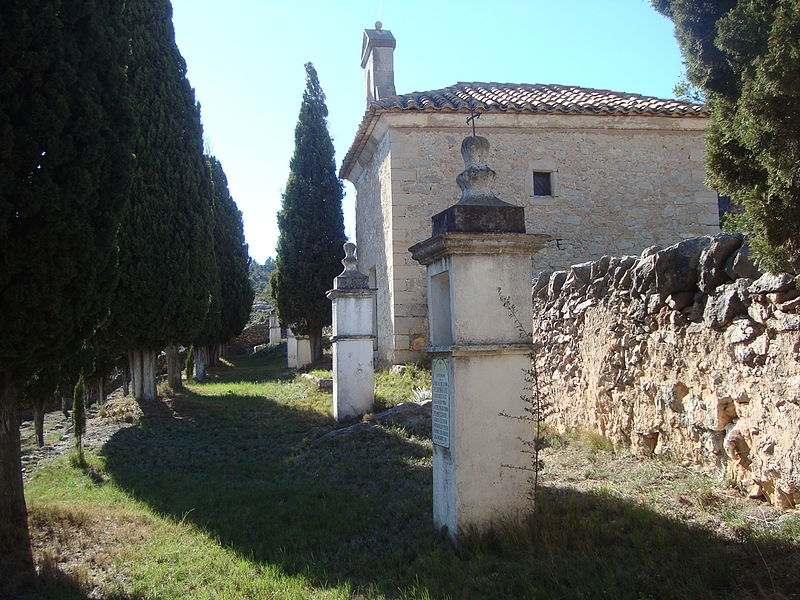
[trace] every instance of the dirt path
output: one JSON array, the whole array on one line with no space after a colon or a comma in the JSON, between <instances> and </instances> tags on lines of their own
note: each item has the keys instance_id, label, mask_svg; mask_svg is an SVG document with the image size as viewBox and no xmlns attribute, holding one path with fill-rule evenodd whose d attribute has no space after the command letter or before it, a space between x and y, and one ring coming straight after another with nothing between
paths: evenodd
<instances>
[{"instance_id":1,"label":"dirt path","mask_svg":"<svg viewBox=\"0 0 800 600\"><path fill-rule=\"evenodd\" d=\"M37 447L33 422L27 421L22 423L20 429L22 448L22 464L23 480L29 481L33 473L40 468L45 462L55 458L68 455L75 447L72 418L66 418L60 410L45 414L44 424L45 444L42 448ZM111 394L103 406L93 405L87 409L87 426L84 441L84 447L101 447L119 430L133 426L139 410L132 398L124 398L121 388Z\"/></svg>"}]
</instances>

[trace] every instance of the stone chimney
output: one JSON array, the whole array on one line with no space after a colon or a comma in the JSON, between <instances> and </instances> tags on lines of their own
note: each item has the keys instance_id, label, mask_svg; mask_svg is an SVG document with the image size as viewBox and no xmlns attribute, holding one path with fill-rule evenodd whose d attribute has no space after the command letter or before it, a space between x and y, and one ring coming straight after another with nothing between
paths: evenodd
<instances>
[{"instance_id":1,"label":"stone chimney","mask_svg":"<svg viewBox=\"0 0 800 600\"><path fill-rule=\"evenodd\" d=\"M394 81L393 54L396 44L396 40L390 31L382 29L382 24L379 20L375 25L375 29L365 29L363 38L361 64L365 77L365 97L367 108L373 102L396 94Z\"/></svg>"}]
</instances>

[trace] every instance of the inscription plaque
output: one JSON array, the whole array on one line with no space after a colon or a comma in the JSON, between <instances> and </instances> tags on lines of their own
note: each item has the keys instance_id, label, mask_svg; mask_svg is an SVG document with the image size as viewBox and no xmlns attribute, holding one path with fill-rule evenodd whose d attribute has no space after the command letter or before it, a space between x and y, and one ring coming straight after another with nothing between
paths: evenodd
<instances>
[{"instance_id":1,"label":"inscription plaque","mask_svg":"<svg viewBox=\"0 0 800 600\"><path fill-rule=\"evenodd\" d=\"M450 448L450 404L449 381L449 368L448 359L438 358L432 361L432 443L445 448Z\"/></svg>"}]
</instances>

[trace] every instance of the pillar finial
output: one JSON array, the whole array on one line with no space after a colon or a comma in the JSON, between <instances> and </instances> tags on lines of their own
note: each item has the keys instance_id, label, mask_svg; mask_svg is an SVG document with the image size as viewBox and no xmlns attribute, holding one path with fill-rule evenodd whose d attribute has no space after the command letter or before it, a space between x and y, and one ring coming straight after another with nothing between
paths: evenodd
<instances>
[{"instance_id":1,"label":"pillar finial","mask_svg":"<svg viewBox=\"0 0 800 600\"><path fill-rule=\"evenodd\" d=\"M347 242L343 244L345 256L341 261L344 266L344 270L334 279L334 289L365 289L369 288L369 277L357 270L356 244L351 242Z\"/></svg>"},{"instance_id":2,"label":"pillar finial","mask_svg":"<svg viewBox=\"0 0 800 600\"><path fill-rule=\"evenodd\" d=\"M356 244L347 241L343 246L345 252L345 256L341 261L344 266L344 270L340 276L346 276L349 274L357 273L356 264L357 264L357 260L355 256Z\"/></svg>"},{"instance_id":3,"label":"pillar finial","mask_svg":"<svg viewBox=\"0 0 800 600\"><path fill-rule=\"evenodd\" d=\"M509 204L499 199L492 190L496 174L488 165L488 155L490 147L489 141L485 137L472 135L465 138L461 146L461 151L465 164L465 170L456 177L456 181L462 191L462 193L457 205L509 206Z\"/></svg>"}]
</instances>

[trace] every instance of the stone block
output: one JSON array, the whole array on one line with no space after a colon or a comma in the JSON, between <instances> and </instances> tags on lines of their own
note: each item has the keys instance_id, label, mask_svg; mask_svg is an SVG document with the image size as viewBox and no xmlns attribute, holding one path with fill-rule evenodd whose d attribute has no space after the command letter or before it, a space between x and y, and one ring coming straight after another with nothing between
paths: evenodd
<instances>
[{"instance_id":1,"label":"stone block","mask_svg":"<svg viewBox=\"0 0 800 600\"><path fill-rule=\"evenodd\" d=\"M701 291L707 293L732 278L727 274L724 267L731 255L742 246L744 239L741 234L733 234L721 233L713 236L709 245L701 254L699 264L699 273L698 286Z\"/></svg>"},{"instance_id":2,"label":"stone block","mask_svg":"<svg viewBox=\"0 0 800 600\"><path fill-rule=\"evenodd\" d=\"M753 282L749 287L749 292L753 294L762 294L784 292L793 288L796 284L795 276L787 273L776 274L766 273Z\"/></svg>"},{"instance_id":3,"label":"stone block","mask_svg":"<svg viewBox=\"0 0 800 600\"><path fill-rule=\"evenodd\" d=\"M747 314L747 308L742 299L742 287L734 283L723 285L717 288L710 293L707 300L703 315L703 320L707 327L722 327L732 322L733 318L737 316Z\"/></svg>"},{"instance_id":4,"label":"stone block","mask_svg":"<svg viewBox=\"0 0 800 600\"><path fill-rule=\"evenodd\" d=\"M548 285L548 298L553 299L560 295L563 285L567 277L567 271L555 271L550 277Z\"/></svg>"},{"instance_id":5,"label":"stone block","mask_svg":"<svg viewBox=\"0 0 800 600\"><path fill-rule=\"evenodd\" d=\"M725 271L730 279L746 278L757 279L761 276L761 272L755 265L749 257L750 250L749 245L745 243L726 260L725 267Z\"/></svg>"},{"instance_id":6,"label":"stone block","mask_svg":"<svg viewBox=\"0 0 800 600\"><path fill-rule=\"evenodd\" d=\"M682 291L692 291L697 288L698 270L701 255L709 246L712 240L708 237L700 237L685 240L656 253L654 266L656 287L657 291L663 296Z\"/></svg>"}]
</instances>

